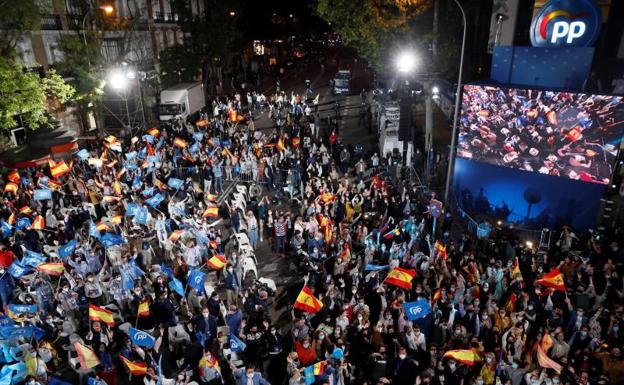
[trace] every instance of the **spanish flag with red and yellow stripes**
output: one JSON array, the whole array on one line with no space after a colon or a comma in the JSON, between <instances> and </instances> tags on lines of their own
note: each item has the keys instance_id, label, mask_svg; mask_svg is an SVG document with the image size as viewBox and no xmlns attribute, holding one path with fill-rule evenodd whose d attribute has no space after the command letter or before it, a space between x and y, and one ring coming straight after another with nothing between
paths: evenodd
<instances>
[{"instance_id":1,"label":"spanish flag with red and yellow stripes","mask_svg":"<svg viewBox=\"0 0 624 385\"><path fill-rule=\"evenodd\" d=\"M481 357L476 351L472 350L463 350L451 350L446 352L442 357L448 359L453 359L461 363L471 366L480 361L481 361Z\"/></svg>"},{"instance_id":2,"label":"spanish flag with red and yellow stripes","mask_svg":"<svg viewBox=\"0 0 624 385\"><path fill-rule=\"evenodd\" d=\"M128 369L132 375L145 375L147 372L147 364L142 362L133 362L121 355L119 357Z\"/></svg>"},{"instance_id":3,"label":"spanish flag with red and yellow stripes","mask_svg":"<svg viewBox=\"0 0 624 385\"><path fill-rule=\"evenodd\" d=\"M7 223L10 225L14 225L16 223L16 219L15 214L16 213L12 212L7 220Z\"/></svg>"},{"instance_id":4,"label":"spanish flag with red and yellow stripes","mask_svg":"<svg viewBox=\"0 0 624 385\"><path fill-rule=\"evenodd\" d=\"M315 297L309 287L304 286L296 299L294 304L294 308L301 310L305 312L314 314L320 311L323 307L323 303Z\"/></svg>"},{"instance_id":5,"label":"spanish flag with red and yellow stripes","mask_svg":"<svg viewBox=\"0 0 624 385\"><path fill-rule=\"evenodd\" d=\"M188 143L184 140L180 138L176 137L174 140L174 145L181 148L186 148L188 145Z\"/></svg>"},{"instance_id":6,"label":"spanish flag with red and yellow stripes","mask_svg":"<svg viewBox=\"0 0 624 385\"><path fill-rule=\"evenodd\" d=\"M180 239L180 237L184 234L184 230L175 230L169 235L168 239L172 241L176 241Z\"/></svg>"},{"instance_id":7,"label":"spanish flag with red and yellow stripes","mask_svg":"<svg viewBox=\"0 0 624 385\"><path fill-rule=\"evenodd\" d=\"M206 194L206 199L210 202L216 202L217 200L217 196L213 194Z\"/></svg>"},{"instance_id":8,"label":"spanish flag with red and yellow stripes","mask_svg":"<svg viewBox=\"0 0 624 385\"><path fill-rule=\"evenodd\" d=\"M160 133L158 129L156 127L152 127L151 129L147 131L148 134L153 136L154 137L158 137Z\"/></svg>"},{"instance_id":9,"label":"spanish flag with red and yellow stripes","mask_svg":"<svg viewBox=\"0 0 624 385\"><path fill-rule=\"evenodd\" d=\"M109 326L114 326L115 324L112 312L104 308L90 304L89 305L89 319L91 320L104 322Z\"/></svg>"},{"instance_id":10,"label":"spanish flag with red and yellow stripes","mask_svg":"<svg viewBox=\"0 0 624 385\"><path fill-rule=\"evenodd\" d=\"M17 184L12 182L10 182L5 185L4 192L10 192L14 194L16 194L19 188Z\"/></svg>"},{"instance_id":11,"label":"spanish flag with red and yellow stripes","mask_svg":"<svg viewBox=\"0 0 624 385\"><path fill-rule=\"evenodd\" d=\"M216 254L208 260L207 263L209 266L216 270L219 270L223 268L227 263L227 261L224 256L217 254Z\"/></svg>"},{"instance_id":12,"label":"spanish flag with red and yellow stripes","mask_svg":"<svg viewBox=\"0 0 624 385\"><path fill-rule=\"evenodd\" d=\"M556 268L543 276L541 279L537 280L537 283L543 286L553 288L560 291L565 291L566 289L564 282L563 276L558 268Z\"/></svg>"},{"instance_id":13,"label":"spanish flag with red and yellow stripes","mask_svg":"<svg viewBox=\"0 0 624 385\"><path fill-rule=\"evenodd\" d=\"M150 315L149 305L148 300L142 300L138 306L137 317L148 316Z\"/></svg>"},{"instance_id":14,"label":"spanish flag with red and yellow stripes","mask_svg":"<svg viewBox=\"0 0 624 385\"><path fill-rule=\"evenodd\" d=\"M22 214L28 215L28 214L32 213L32 209L28 206L24 206L18 210Z\"/></svg>"},{"instance_id":15,"label":"spanish flag with red and yellow stripes","mask_svg":"<svg viewBox=\"0 0 624 385\"><path fill-rule=\"evenodd\" d=\"M552 359L547 355L548 349L552 346L553 342L552 339L548 333L545 333L543 338L541 342L537 347L537 357L539 365L544 368L549 368L554 370L558 373L560 373L562 369L562 365Z\"/></svg>"},{"instance_id":16,"label":"spanish flag with red and yellow stripes","mask_svg":"<svg viewBox=\"0 0 624 385\"><path fill-rule=\"evenodd\" d=\"M31 229L36 230L43 230L45 227L45 220L43 216L39 215L37 215L37 216L34 220L31 226Z\"/></svg>"},{"instance_id":17,"label":"spanish flag with red and yellow stripes","mask_svg":"<svg viewBox=\"0 0 624 385\"><path fill-rule=\"evenodd\" d=\"M117 215L113 217L112 220L111 220L114 225L120 225L122 223L124 216L122 215Z\"/></svg>"},{"instance_id":18,"label":"spanish flag with red and yellow stripes","mask_svg":"<svg viewBox=\"0 0 624 385\"><path fill-rule=\"evenodd\" d=\"M441 290L439 287L434 293L432 299L432 304L440 300L441 298Z\"/></svg>"},{"instance_id":19,"label":"spanish flag with red and yellow stripes","mask_svg":"<svg viewBox=\"0 0 624 385\"><path fill-rule=\"evenodd\" d=\"M416 274L416 271L412 269L405 269L397 267L390 271L385 279L384 283L393 285L407 290L411 290L411 283Z\"/></svg>"},{"instance_id":20,"label":"spanish flag with red and yellow stripes","mask_svg":"<svg viewBox=\"0 0 624 385\"><path fill-rule=\"evenodd\" d=\"M18 184L16 183L20 183L20 176L18 170L11 170L7 175L7 177L9 181Z\"/></svg>"},{"instance_id":21,"label":"spanish flag with red and yellow stripes","mask_svg":"<svg viewBox=\"0 0 624 385\"><path fill-rule=\"evenodd\" d=\"M208 206L202 215L203 218L214 218L219 216L219 208L216 206Z\"/></svg>"},{"instance_id":22,"label":"spanish flag with red and yellow stripes","mask_svg":"<svg viewBox=\"0 0 624 385\"><path fill-rule=\"evenodd\" d=\"M62 161L56 163L52 166L50 167L50 171L53 178L57 178L61 177L69 172L70 170L69 166L66 164L64 160L60 160Z\"/></svg>"},{"instance_id":23,"label":"spanish flag with red and yellow stripes","mask_svg":"<svg viewBox=\"0 0 624 385\"><path fill-rule=\"evenodd\" d=\"M285 150L285 146L282 137L280 137L277 142L276 146L277 150L281 152Z\"/></svg>"},{"instance_id":24,"label":"spanish flag with red and yellow stripes","mask_svg":"<svg viewBox=\"0 0 624 385\"><path fill-rule=\"evenodd\" d=\"M435 245L435 251L437 254L440 260L446 260L447 258L446 246L440 242L441 241L436 240Z\"/></svg>"},{"instance_id":25,"label":"spanish flag with red and yellow stripes","mask_svg":"<svg viewBox=\"0 0 624 385\"><path fill-rule=\"evenodd\" d=\"M40 264L37 268L37 270L51 276L59 276L63 274L64 270L64 266L62 262L50 262L48 263L44 263Z\"/></svg>"},{"instance_id":26,"label":"spanish flag with red and yellow stripes","mask_svg":"<svg viewBox=\"0 0 624 385\"><path fill-rule=\"evenodd\" d=\"M100 360L93 350L88 347L77 341L73 344L77 353L79 361L81 365L81 369L90 369L95 367L100 364Z\"/></svg>"}]
</instances>

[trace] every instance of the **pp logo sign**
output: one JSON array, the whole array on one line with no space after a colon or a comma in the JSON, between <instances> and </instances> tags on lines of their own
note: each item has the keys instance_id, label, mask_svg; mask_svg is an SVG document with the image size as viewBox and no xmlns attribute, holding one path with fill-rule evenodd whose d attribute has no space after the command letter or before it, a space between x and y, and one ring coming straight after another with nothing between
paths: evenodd
<instances>
[{"instance_id":1,"label":"pp logo sign","mask_svg":"<svg viewBox=\"0 0 624 385\"><path fill-rule=\"evenodd\" d=\"M593 0L551 0L538 11L532 21L530 35L533 46L540 47L574 46L579 47L585 47L590 46L595 42L598 37L602 20L600 11Z\"/></svg>"},{"instance_id":2,"label":"pp logo sign","mask_svg":"<svg viewBox=\"0 0 624 385\"><path fill-rule=\"evenodd\" d=\"M144 333L138 333L135 335L135 339L138 341L144 340L148 338L147 337Z\"/></svg>"},{"instance_id":3,"label":"pp logo sign","mask_svg":"<svg viewBox=\"0 0 624 385\"><path fill-rule=\"evenodd\" d=\"M414 306L416 307L411 307L409 310L410 315L415 316L417 316L421 314L422 312L422 308L419 306Z\"/></svg>"}]
</instances>

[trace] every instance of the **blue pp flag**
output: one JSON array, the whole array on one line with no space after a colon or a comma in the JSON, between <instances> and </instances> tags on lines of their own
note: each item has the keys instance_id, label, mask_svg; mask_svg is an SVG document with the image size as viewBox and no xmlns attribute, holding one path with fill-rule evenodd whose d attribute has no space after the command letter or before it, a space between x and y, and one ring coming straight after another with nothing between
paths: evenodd
<instances>
[{"instance_id":1,"label":"blue pp flag","mask_svg":"<svg viewBox=\"0 0 624 385\"><path fill-rule=\"evenodd\" d=\"M154 208L158 206L164 199L163 195L159 193L152 197L146 200L145 203L149 205Z\"/></svg>"},{"instance_id":2,"label":"blue pp flag","mask_svg":"<svg viewBox=\"0 0 624 385\"><path fill-rule=\"evenodd\" d=\"M149 334L143 331L130 327L128 330L128 334L133 344L141 347L152 348L155 343L155 338Z\"/></svg>"},{"instance_id":3,"label":"blue pp flag","mask_svg":"<svg viewBox=\"0 0 624 385\"><path fill-rule=\"evenodd\" d=\"M104 381L100 380L97 379L93 377L89 377L87 380L87 385L107 385Z\"/></svg>"},{"instance_id":4,"label":"blue pp flag","mask_svg":"<svg viewBox=\"0 0 624 385\"><path fill-rule=\"evenodd\" d=\"M135 221L139 224L143 225L147 225L148 215L149 215L148 210L146 207L140 207L137 211L136 215L135 216Z\"/></svg>"},{"instance_id":5,"label":"blue pp flag","mask_svg":"<svg viewBox=\"0 0 624 385\"><path fill-rule=\"evenodd\" d=\"M42 338L46 334L43 330L33 326L23 327L8 326L0 327L0 337L7 340L22 338L29 339L33 337L38 340Z\"/></svg>"},{"instance_id":6,"label":"blue pp flag","mask_svg":"<svg viewBox=\"0 0 624 385\"><path fill-rule=\"evenodd\" d=\"M126 161L127 160L132 160L136 158L137 154L136 150L131 152L125 154Z\"/></svg>"},{"instance_id":7,"label":"blue pp flag","mask_svg":"<svg viewBox=\"0 0 624 385\"><path fill-rule=\"evenodd\" d=\"M90 221L89 226L89 236L96 238L96 239L100 239L101 236L100 231L97 227L95 223L92 221Z\"/></svg>"},{"instance_id":8,"label":"blue pp flag","mask_svg":"<svg viewBox=\"0 0 624 385\"><path fill-rule=\"evenodd\" d=\"M19 304L10 304L6 306L10 312L18 316L21 316L25 314L36 314L39 307L35 304L31 305Z\"/></svg>"},{"instance_id":9,"label":"blue pp flag","mask_svg":"<svg viewBox=\"0 0 624 385\"><path fill-rule=\"evenodd\" d=\"M201 141L203 138L204 134L200 132L196 132L192 134L193 138L197 141Z\"/></svg>"},{"instance_id":10,"label":"blue pp flag","mask_svg":"<svg viewBox=\"0 0 624 385\"><path fill-rule=\"evenodd\" d=\"M132 186L131 186L133 190L137 190L137 189L141 188L142 184L141 176L138 174L134 177L133 181Z\"/></svg>"},{"instance_id":11,"label":"blue pp flag","mask_svg":"<svg viewBox=\"0 0 624 385\"><path fill-rule=\"evenodd\" d=\"M234 335L230 333L230 340L229 338L230 343L230 347L231 351L236 352L243 352L246 348L246 344Z\"/></svg>"},{"instance_id":12,"label":"blue pp flag","mask_svg":"<svg viewBox=\"0 0 624 385\"><path fill-rule=\"evenodd\" d=\"M365 268L365 271L377 271L384 270L388 268L388 265L381 265L367 264Z\"/></svg>"},{"instance_id":13,"label":"blue pp flag","mask_svg":"<svg viewBox=\"0 0 624 385\"><path fill-rule=\"evenodd\" d=\"M143 140L149 142L151 144L153 144L154 140L154 136L149 134L143 135Z\"/></svg>"},{"instance_id":14,"label":"blue pp flag","mask_svg":"<svg viewBox=\"0 0 624 385\"><path fill-rule=\"evenodd\" d=\"M304 374L305 384L308 385L314 384L315 380L316 381L314 373L314 365L310 365L304 369Z\"/></svg>"},{"instance_id":15,"label":"blue pp flag","mask_svg":"<svg viewBox=\"0 0 624 385\"><path fill-rule=\"evenodd\" d=\"M152 186L146 188L141 192L144 197L148 197L153 195L154 193L154 187Z\"/></svg>"},{"instance_id":16,"label":"blue pp flag","mask_svg":"<svg viewBox=\"0 0 624 385\"><path fill-rule=\"evenodd\" d=\"M52 199L52 191L49 189L35 189L33 195L33 199L39 201Z\"/></svg>"},{"instance_id":17,"label":"blue pp flag","mask_svg":"<svg viewBox=\"0 0 624 385\"><path fill-rule=\"evenodd\" d=\"M156 155L151 155L153 156L147 156L147 161L151 163L156 163L160 162L160 156Z\"/></svg>"},{"instance_id":18,"label":"blue pp flag","mask_svg":"<svg viewBox=\"0 0 624 385\"><path fill-rule=\"evenodd\" d=\"M35 268L46 261L46 257L43 255L26 249L24 257L22 259L22 264L26 266L29 266Z\"/></svg>"},{"instance_id":19,"label":"blue pp flag","mask_svg":"<svg viewBox=\"0 0 624 385\"><path fill-rule=\"evenodd\" d=\"M0 371L0 377L1 381L6 381L7 377L10 378L10 384L16 384L24 380L28 374L28 369L26 364L22 362L18 362L11 365L7 365L3 367Z\"/></svg>"},{"instance_id":20,"label":"blue pp flag","mask_svg":"<svg viewBox=\"0 0 624 385\"><path fill-rule=\"evenodd\" d=\"M121 279L122 287L125 290L131 290L134 288L135 284L134 279L131 274L123 269L120 269L120 275Z\"/></svg>"},{"instance_id":21,"label":"blue pp flag","mask_svg":"<svg viewBox=\"0 0 624 385\"><path fill-rule=\"evenodd\" d=\"M131 217L135 216L140 206L138 204L134 203L129 203L126 205L126 209L125 216L130 217Z\"/></svg>"},{"instance_id":22,"label":"blue pp flag","mask_svg":"<svg viewBox=\"0 0 624 385\"><path fill-rule=\"evenodd\" d=\"M169 283L169 288L174 291L181 296L184 297L184 289L182 284L177 278L173 277L171 281Z\"/></svg>"},{"instance_id":23,"label":"blue pp flag","mask_svg":"<svg viewBox=\"0 0 624 385\"><path fill-rule=\"evenodd\" d=\"M87 160L89 157L89 153L86 149L82 149L75 155L77 156L83 161Z\"/></svg>"},{"instance_id":24,"label":"blue pp flag","mask_svg":"<svg viewBox=\"0 0 624 385\"><path fill-rule=\"evenodd\" d=\"M206 274L202 272L198 269L191 270L191 271L187 281L189 286L195 289L199 294L203 293L204 289L204 283L206 278Z\"/></svg>"},{"instance_id":25,"label":"blue pp flag","mask_svg":"<svg viewBox=\"0 0 624 385\"><path fill-rule=\"evenodd\" d=\"M14 321L9 317L6 315L0 315L0 328L14 325Z\"/></svg>"},{"instance_id":26,"label":"blue pp flag","mask_svg":"<svg viewBox=\"0 0 624 385\"><path fill-rule=\"evenodd\" d=\"M163 272L166 276L170 278L173 277L173 273L172 269L168 267L168 266L163 263L162 262L160 266L161 268L161 272Z\"/></svg>"},{"instance_id":27,"label":"blue pp flag","mask_svg":"<svg viewBox=\"0 0 624 385\"><path fill-rule=\"evenodd\" d=\"M191 154L195 154L200 151L200 147L198 143L194 143L193 145L189 147L189 151Z\"/></svg>"},{"instance_id":28,"label":"blue pp flag","mask_svg":"<svg viewBox=\"0 0 624 385\"><path fill-rule=\"evenodd\" d=\"M18 263L16 259L9 267L7 271L10 275L17 279L21 278L25 275L32 271L32 268L28 266L24 266L20 263Z\"/></svg>"},{"instance_id":29,"label":"blue pp flag","mask_svg":"<svg viewBox=\"0 0 624 385\"><path fill-rule=\"evenodd\" d=\"M431 307L428 301L423 299L416 300L418 301L403 304L405 312L409 320L413 321L424 317L431 312Z\"/></svg>"},{"instance_id":30,"label":"blue pp flag","mask_svg":"<svg viewBox=\"0 0 624 385\"><path fill-rule=\"evenodd\" d=\"M192 232L194 234L196 241L200 244L208 244L209 242L209 238L199 230L197 229L193 229Z\"/></svg>"},{"instance_id":31,"label":"blue pp flag","mask_svg":"<svg viewBox=\"0 0 624 385\"><path fill-rule=\"evenodd\" d=\"M72 240L67 243L59 248L59 255L61 259L67 258L69 256L73 254L76 249L77 245L77 244L76 240Z\"/></svg>"},{"instance_id":32,"label":"blue pp flag","mask_svg":"<svg viewBox=\"0 0 624 385\"><path fill-rule=\"evenodd\" d=\"M31 222L29 218L25 217L23 217L18 220L15 227L16 227L16 230L20 230L28 228L31 226Z\"/></svg>"},{"instance_id":33,"label":"blue pp flag","mask_svg":"<svg viewBox=\"0 0 624 385\"><path fill-rule=\"evenodd\" d=\"M108 232L103 235L99 239L102 244L105 248L109 248L116 245L121 245L127 243L126 239L123 236Z\"/></svg>"},{"instance_id":34,"label":"blue pp flag","mask_svg":"<svg viewBox=\"0 0 624 385\"><path fill-rule=\"evenodd\" d=\"M172 177L170 177L167 183L169 187L173 188L171 189L179 190L184 184L184 182L180 179Z\"/></svg>"},{"instance_id":35,"label":"blue pp flag","mask_svg":"<svg viewBox=\"0 0 624 385\"><path fill-rule=\"evenodd\" d=\"M13 227L3 220L1 221L0 222L0 228L2 233L2 237L5 238L9 236L11 234Z\"/></svg>"}]
</instances>

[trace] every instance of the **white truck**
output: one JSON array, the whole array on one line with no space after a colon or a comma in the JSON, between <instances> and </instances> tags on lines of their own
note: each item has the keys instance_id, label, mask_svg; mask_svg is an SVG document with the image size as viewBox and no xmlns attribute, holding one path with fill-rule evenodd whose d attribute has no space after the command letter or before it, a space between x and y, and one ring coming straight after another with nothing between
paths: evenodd
<instances>
[{"instance_id":1,"label":"white truck","mask_svg":"<svg viewBox=\"0 0 624 385\"><path fill-rule=\"evenodd\" d=\"M186 120L197 113L206 106L204 91L202 83L198 82L196 83L180 83L161 91L160 97L159 114L160 121L167 121L179 118Z\"/></svg>"}]
</instances>

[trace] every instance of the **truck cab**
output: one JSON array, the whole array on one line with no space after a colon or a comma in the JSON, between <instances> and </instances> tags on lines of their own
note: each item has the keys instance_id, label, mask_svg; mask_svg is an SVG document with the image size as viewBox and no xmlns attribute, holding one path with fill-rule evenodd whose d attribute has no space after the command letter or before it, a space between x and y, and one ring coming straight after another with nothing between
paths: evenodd
<instances>
[{"instance_id":1,"label":"truck cab","mask_svg":"<svg viewBox=\"0 0 624 385\"><path fill-rule=\"evenodd\" d=\"M333 80L333 84L332 93L335 95L350 95L351 71L349 70L339 70L335 76Z\"/></svg>"},{"instance_id":2,"label":"truck cab","mask_svg":"<svg viewBox=\"0 0 624 385\"><path fill-rule=\"evenodd\" d=\"M198 114L201 109L205 107L205 98L202 83L180 83L171 87L161 91L159 109L159 117L160 121L167 121L180 118L191 121L193 117Z\"/></svg>"}]
</instances>

